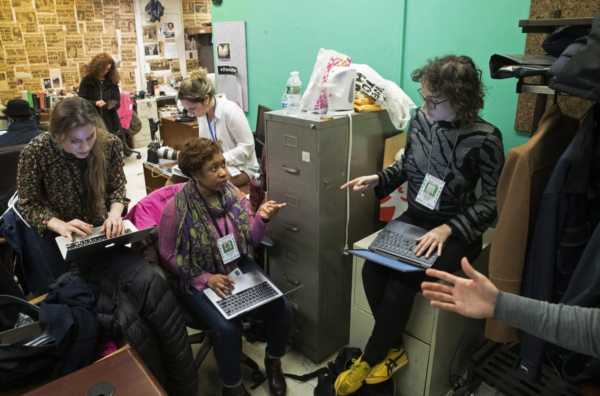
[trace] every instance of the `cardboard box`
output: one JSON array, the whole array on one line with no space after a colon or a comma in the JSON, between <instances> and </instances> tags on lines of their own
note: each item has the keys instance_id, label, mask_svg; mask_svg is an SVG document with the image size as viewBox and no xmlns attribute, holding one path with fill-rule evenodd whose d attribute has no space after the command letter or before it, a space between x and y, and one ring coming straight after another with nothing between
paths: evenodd
<instances>
[{"instance_id":1,"label":"cardboard box","mask_svg":"<svg viewBox=\"0 0 600 396\"><path fill-rule=\"evenodd\" d=\"M388 222L396 218L406 210L408 209L408 203L406 192L406 182L402 186L380 201L380 220L383 221ZM383 165L384 170L396 161L396 157L400 158L401 153L404 149L406 145L407 132L402 132L401 133L392 137L387 139L385 143Z\"/></svg>"}]
</instances>

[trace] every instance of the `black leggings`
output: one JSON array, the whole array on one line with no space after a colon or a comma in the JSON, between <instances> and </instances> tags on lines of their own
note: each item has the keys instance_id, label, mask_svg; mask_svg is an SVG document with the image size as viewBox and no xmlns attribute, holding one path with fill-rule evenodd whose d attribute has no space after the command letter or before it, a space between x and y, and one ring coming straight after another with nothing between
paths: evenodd
<instances>
[{"instance_id":1,"label":"black leggings","mask_svg":"<svg viewBox=\"0 0 600 396\"><path fill-rule=\"evenodd\" d=\"M366 261L362 272L364 288L369 305L375 320L375 324L371 335L365 348L363 359L372 367L383 360L390 349L400 347L402 343L402 333L409 319L411 313L415 295L420 290L422 281L434 279L426 276L424 272L404 273L370 261ZM441 255L436 261L432 268L449 272L454 272L460 269L460 263L463 257L467 257L471 263L478 258L482 248L482 241L480 236L472 245L465 245L455 236L451 236L443 250ZM402 221L428 229L432 229L436 227L428 222L422 221L406 213L402 217Z\"/></svg>"}]
</instances>

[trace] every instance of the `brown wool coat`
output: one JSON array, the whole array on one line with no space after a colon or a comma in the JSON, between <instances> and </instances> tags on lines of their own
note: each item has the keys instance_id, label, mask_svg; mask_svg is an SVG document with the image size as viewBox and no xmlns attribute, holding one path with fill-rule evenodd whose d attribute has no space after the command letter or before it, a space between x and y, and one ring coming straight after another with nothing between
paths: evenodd
<instances>
[{"instance_id":1,"label":"brown wool coat","mask_svg":"<svg viewBox=\"0 0 600 396\"><path fill-rule=\"evenodd\" d=\"M563 114L558 105L552 105L545 113L540 122L538 130L527 143L512 149L508 152L497 190L497 200L498 220L491 249L489 267L489 279L502 291L520 295L522 277L528 243L532 239L544 190L556 163L575 135L579 127L579 121ZM501 322L489 319L487 322L485 336L491 340L504 343L517 340L517 330Z\"/></svg>"}]
</instances>

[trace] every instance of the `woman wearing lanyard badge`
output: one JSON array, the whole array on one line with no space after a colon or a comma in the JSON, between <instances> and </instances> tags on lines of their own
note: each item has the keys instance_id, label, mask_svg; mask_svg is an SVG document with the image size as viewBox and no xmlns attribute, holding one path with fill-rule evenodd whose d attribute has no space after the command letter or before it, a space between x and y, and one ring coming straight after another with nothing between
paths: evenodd
<instances>
[{"instance_id":1,"label":"woman wearing lanyard badge","mask_svg":"<svg viewBox=\"0 0 600 396\"><path fill-rule=\"evenodd\" d=\"M254 137L243 111L237 104L229 100L223 95L217 97L214 86L207 78L207 71L205 67L191 72L181 84L178 93L178 98L190 116L196 116L198 120L199 137L222 142L223 154L227 163L227 168L230 175L230 181L237 187L247 184L259 169L259 165L255 154ZM172 177L171 182L179 182L186 181Z\"/></svg>"},{"instance_id":2,"label":"woman wearing lanyard badge","mask_svg":"<svg viewBox=\"0 0 600 396\"><path fill-rule=\"evenodd\" d=\"M435 269L450 272L459 270L463 256L473 263L482 250L481 236L496 217L496 191L504 160L502 137L499 130L479 117L479 112L483 107L484 94L480 71L469 57L451 55L428 61L427 65L412 72L413 81L422 83L419 92L424 104L412 114L405 151L400 160L381 172L374 175L359 177L342 186L342 190L351 186L361 195L374 188L378 198L382 199L407 182L408 210L400 216L400 221L431 230L417 240L416 255L428 257L435 252L439 256L433 265ZM363 282L368 302L375 319L375 325L361 358L348 370L338 377L335 387L339 395L348 395L359 389L363 383L376 384L389 379L393 373L409 361L402 343L402 333L410 316L415 294L420 290L422 281L427 279L424 272L404 273L366 260L363 269ZM482 194L478 199L475 195L475 187L480 179L482 184Z\"/></svg>"},{"instance_id":3,"label":"woman wearing lanyard badge","mask_svg":"<svg viewBox=\"0 0 600 396\"><path fill-rule=\"evenodd\" d=\"M257 211L255 215L250 215L249 203L244 195L228 181L226 163L220 142L202 138L192 138L185 144L178 157L179 168L190 179L166 205L162 214L159 227L159 248L163 264L172 272L179 276L180 286L174 290L179 298L185 301L190 310L211 327L215 335L215 354L223 384L223 395L248 396L242 382L240 359L242 348L242 324L239 318L228 320L218 311L202 290L207 286L222 297L235 289L235 276L230 274L238 268L244 273L260 268L253 260L253 248L260 244L267 231L268 222L286 205L267 200ZM284 355L292 324L291 310L288 299L284 296L255 309L265 317L268 324L268 336L265 360L269 389L272 396L284 395L287 388L279 359Z\"/></svg>"}]
</instances>

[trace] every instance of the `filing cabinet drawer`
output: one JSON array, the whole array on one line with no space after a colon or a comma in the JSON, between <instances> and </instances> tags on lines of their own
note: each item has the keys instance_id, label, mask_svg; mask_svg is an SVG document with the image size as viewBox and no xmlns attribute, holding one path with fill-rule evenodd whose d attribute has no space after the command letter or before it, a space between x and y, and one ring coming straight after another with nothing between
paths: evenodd
<instances>
[{"instance_id":1,"label":"filing cabinet drawer","mask_svg":"<svg viewBox=\"0 0 600 396\"><path fill-rule=\"evenodd\" d=\"M151 138L151 133L149 128L145 126L135 135L134 134L134 139L137 147L142 147L141 144L145 142L150 142Z\"/></svg>"},{"instance_id":2,"label":"filing cabinet drawer","mask_svg":"<svg viewBox=\"0 0 600 396\"><path fill-rule=\"evenodd\" d=\"M268 153L267 157L268 169L267 174L271 177L281 180L285 180L295 185L313 190L317 190L317 180L318 170L317 131L315 130L293 125L267 122L267 147Z\"/></svg>"},{"instance_id":3,"label":"filing cabinet drawer","mask_svg":"<svg viewBox=\"0 0 600 396\"><path fill-rule=\"evenodd\" d=\"M429 304L429 300L420 293L417 293L414 300L412 312L405 329L405 332L429 344L432 342L433 326L435 309ZM362 278L362 272L364 260L354 256L354 274L353 278L354 296L354 305L370 315L371 313L364 289Z\"/></svg>"},{"instance_id":4,"label":"filing cabinet drawer","mask_svg":"<svg viewBox=\"0 0 600 396\"><path fill-rule=\"evenodd\" d=\"M289 293L288 298L292 307L293 323L293 328L296 332L296 338L303 343L312 349L318 352L318 340L319 336L318 317L318 310L317 306L298 296L297 293Z\"/></svg>"},{"instance_id":5,"label":"filing cabinet drawer","mask_svg":"<svg viewBox=\"0 0 600 396\"><path fill-rule=\"evenodd\" d=\"M286 203L286 207L279 211L278 215L270 223L270 230L275 233L281 236L286 240L293 240L313 248L318 248L318 195L313 191L309 190L273 179L269 177L268 192L270 200L274 200L279 203Z\"/></svg>"},{"instance_id":6,"label":"filing cabinet drawer","mask_svg":"<svg viewBox=\"0 0 600 396\"><path fill-rule=\"evenodd\" d=\"M288 291L300 285L306 285L293 293L315 304L318 302L318 256L317 251L287 240L278 235L273 233L271 235L275 243L269 250L270 276L277 286L284 292Z\"/></svg>"}]
</instances>

